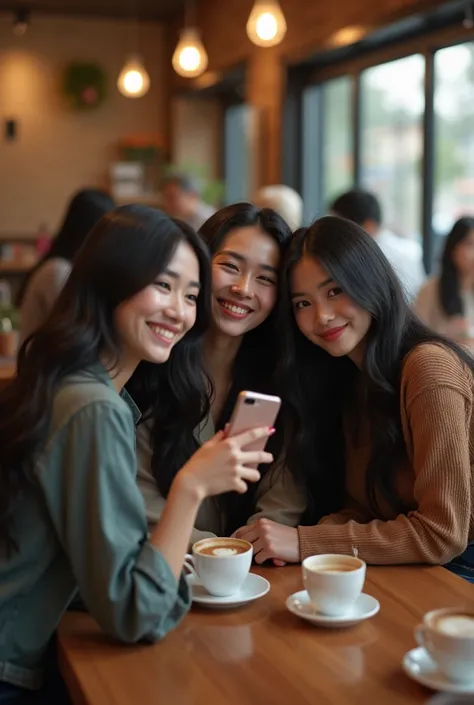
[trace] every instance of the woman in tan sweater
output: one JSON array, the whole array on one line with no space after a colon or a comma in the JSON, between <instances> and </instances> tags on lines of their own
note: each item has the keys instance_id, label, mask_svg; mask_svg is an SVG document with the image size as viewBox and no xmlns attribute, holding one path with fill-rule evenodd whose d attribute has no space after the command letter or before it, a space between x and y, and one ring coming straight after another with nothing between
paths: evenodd
<instances>
[{"instance_id":1,"label":"woman in tan sweater","mask_svg":"<svg viewBox=\"0 0 474 705\"><path fill-rule=\"evenodd\" d=\"M305 478L315 525L293 528L262 520L240 530L237 534L253 542L257 563L273 558L293 563L315 553L351 553L356 548L361 558L373 564L429 563L445 565L461 556L463 577L474 578L473 546L467 547L474 539L474 473L473 360L464 350L425 327L407 307L398 280L382 252L358 225L337 217L326 217L295 234L286 263L282 300L292 304L294 325L289 328L285 362L292 402L288 404L295 428L286 463Z\"/></svg>"}]
</instances>

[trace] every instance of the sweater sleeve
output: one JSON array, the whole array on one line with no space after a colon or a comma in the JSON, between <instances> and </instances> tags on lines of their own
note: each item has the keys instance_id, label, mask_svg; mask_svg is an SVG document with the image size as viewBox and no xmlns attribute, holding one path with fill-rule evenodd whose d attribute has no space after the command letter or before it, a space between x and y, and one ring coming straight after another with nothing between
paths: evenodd
<instances>
[{"instance_id":1,"label":"sweater sleeve","mask_svg":"<svg viewBox=\"0 0 474 705\"><path fill-rule=\"evenodd\" d=\"M468 540L471 505L470 427L472 403L471 386L461 362L446 351L441 349L429 355L426 350L416 354L406 364L403 371L402 394L407 430L411 437L415 480L413 494L418 508L389 521L375 519L366 523L359 523L351 519L341 525L330 525L327 521L315 527L298 527L302 559L315 553L351 553L354 546L358 549L360 557L372 564L428 563L435 564L447 563L465 550Z\"/></svg>"},{"instance_id":2,"label":"sweater sleeve","mask_svg":"<svg viewBox=\"0 0 474 705\"><path fill-rule=\"evenodd\" d=\"M288 468L276 463L275 467L269 470L262 479L257 491L255 511L246 524L250 524L261 518L269 519L281 524L293 527L297 526L306 508L307 501L303 491L296 483Z\"/></svg>"}]
</instances>

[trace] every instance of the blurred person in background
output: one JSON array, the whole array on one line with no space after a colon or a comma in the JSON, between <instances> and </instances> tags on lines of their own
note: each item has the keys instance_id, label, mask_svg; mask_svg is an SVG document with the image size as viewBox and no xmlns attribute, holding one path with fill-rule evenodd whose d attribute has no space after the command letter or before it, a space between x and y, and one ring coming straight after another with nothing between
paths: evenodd
<instances>
[{"instance_id":1,"label":"blurred person in background","mask_svg":"<svg viewBox=\"0 0 474 705\"><path fill-rule=\"evenodd\" d=\"M467 340L474 341L474 217L462 217L454 225L446 239L441 260L441 270L439 276L432 277L425 284L420 291L414 305L416 311L421 319L435 331L453 338L458 341Z\"/></svg>"},{"instance_id":2,"label":"blurred person in background","mask_svg":"<svg viewBox=\"0 0 474 705\"><path fill-rule=\"evenodd\" d=\"M85 189L77 192L69 203L62 225L49 250L40 260L27 276L18 294L17 304L20 308L20 344L44 323L52 308L70 273L73 259L89 233L102 217L116 206L107 193L94 189Z\"/></svg>"},{"instance_id":3,"label":"blurred person in background","mask_svg":"<svg viewBox=\"0 0 474 705\"><path fill-rule=\"evenodd\" d=\"M376 196L369 192L361 189L352 189L339 196L328 209L334 214L352 221L362 227L377 243L389 261L399 278L409 300L413 300L424 281L426 276L422 260L422 252L418 243L399 237L389 230L383 227L383 216L381 206Z\"/></svg>"},{"instance_id":4,"label":"blurred person in background","mask_svg":"<svg viewBox=\"0 0 474 705\"><path fill-rule=\"evenodd\" d=\"M303 202L301 197L295 190L288 186L279 184L280 185L272 185L261 188L256 195L254 201L258 208L270 208L276 211L290 226L294 230L301 226L303 213Z\"/></svg>"},{"instance_id":5,"label":"blurred person in background","mask_svg":"<svg viewBox=\"0 0 474 705\"><path fill-rule=\"evenodd\" d=\"M203 201L201 195L198 181L194 178L185 174L172 174L165 182L162 193L163 197L163 209L172 217L180 219L197 231L204 223L209 218L214 214L215 209Z\"/></svg>"}]
</instances>

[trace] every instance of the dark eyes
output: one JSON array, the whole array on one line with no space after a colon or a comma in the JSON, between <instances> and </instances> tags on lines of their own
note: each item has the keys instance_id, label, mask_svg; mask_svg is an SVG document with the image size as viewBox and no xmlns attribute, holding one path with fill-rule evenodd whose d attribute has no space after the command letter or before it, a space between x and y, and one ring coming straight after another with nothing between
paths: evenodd
<instances>
[{"instance_id":1,"label":"dark eyes","mask_svg":"<svg viewBox=\"0 0 474 705\"><path fill-rule=\"evenodd\" d=\"M234 263L230 262L220 262L219 265L224 268L230 270L234 272L239 272L238 267ZM275 285L276 283L274 279L268 276L264 275L259 275L257 279L267 284Z\"/></svg>"},{"instance_id":2,"label":"dark eyes","mask_svg":"<svg viewBox=\"0 0 474 705\"><path fill-rule=\"evenodd\" d=\"M342 293L342 289L338 287L334 287L328 291L328 298L333 298L341 293Z\"/></svg>"},{"instance_id":3,"label":"dark eyes","mask_svg":"<svg viewBox=\"0 0 474 705\"><path fill-rule=\"evenodd\" d=\"M309 305L309 302L305 301L306 300L302 300L294 303L294 309L297 310L301 309Z\"/></svg>"},{"instance_id":4,"label":"dark eyes","mask_svg":"<svg viewBox=\"0 0 474 705\"><path fill-rule=\"evenodd\" d=\"M162 281L155 281L155 286L166 291L171 291L171 287L169 283L170 282ZM189 301L193 303L197 303L198 295L199 294L188 294L186 297Z\"/></svg>"}]
</instances>

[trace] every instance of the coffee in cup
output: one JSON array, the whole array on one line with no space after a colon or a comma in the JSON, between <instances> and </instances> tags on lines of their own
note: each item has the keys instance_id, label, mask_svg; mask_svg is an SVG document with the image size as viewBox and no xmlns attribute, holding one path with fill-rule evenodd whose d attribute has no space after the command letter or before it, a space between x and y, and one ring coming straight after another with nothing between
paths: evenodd
<instances>
[{"instance_id":1,"label":"coffee in cup","mask_svg":"<svg viewBox=\"0 0 474 705\"><path fill-rule=\"evenodd\" d=\"M474 610L465 610L457 608L446 608L432 611L426 614L423 619L423 624L418 626L415 630L415 637L420 646L424 647L443 673L450 679L455 681L474 682Z\"/></svg>"},{"instance_id":2,"label":"coffee in cup","mask_svg":"<svg viewBox=\"0 0 474 705\"><path fill-rule=\"evenodd\" d=\"M360 559L353 556L334 554L325 554L308 557L302 562L303 582L311 601L320 613L330 616L342 616L349 615L354 604L361 594L365 580L366 564Z\"/></svg>"},{"instance_id":3,"label":"coffee in cup","mask_svg":"<svg viewBox=\"0 0 474 705\"><path fill-rule=\"evenodd\" d=\"M185 565L191 572L208 591L212 596L225 597L233 595L239 591L250 569L253 553L253 545L243 539L225 538L218 538L204 539L195 543L192 549L192 555L187 555L185 559Z\"/></svg>"}]
</instances>

